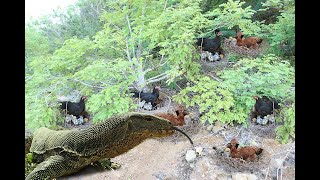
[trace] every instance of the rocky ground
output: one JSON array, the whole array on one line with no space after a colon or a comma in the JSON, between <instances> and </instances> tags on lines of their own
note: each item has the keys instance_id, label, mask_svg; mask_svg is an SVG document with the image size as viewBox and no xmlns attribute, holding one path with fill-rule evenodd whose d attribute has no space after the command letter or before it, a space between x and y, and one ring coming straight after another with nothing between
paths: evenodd
<instances>
[{"instance_id":1,"label":"rocky ground","mask_svg":"<svg viewBox=\"0 0 320 180\"><path fill-rule=\"evenodd\" d=\"M193 133L187 130L188 126L183 128L193 140L196 148L194 149L186 138L178 133L174 136L161 139L149 139L128 152L111 160L118 163L122 166L115 170L107 170L103 172L99 171L93 167L89 167L76 174L58 179L65 180L88 179L105 179L116 180L120 179L159 180L187 180L206 179L210 180L229 179L237 180L248 179L277 179L290 180L295 179L295 146L294 142L284 145L279 143L271 137L259 137L259 134L254 134L253 131L257 131L262 127L251 127L247 129L239 128L227 129L217 126L213 126L210 132L208 127L199 128ZM223 151L225 146L236 133L237 137L243 144L246 140L264 149L263 153L257 162L252 162L244 163L228 157L228 152L219 153L220 150ZM272 130L269 126L262 128ZM197 153L192 157L192 151ZM217 150L212 148L217 146Z\"/></svg>"},{"instance_id":2,"label":"rocky ground","mask_svg":"<svg viewBox=\"0 0 320 180\"><path fill-rule=\"evenodd\" d=\"M160 139L151 139L147 140L126 153L112 159L112 161L121 164L120 169L100 171L91 166L83 170L76 174L60 178L58 180L87 180L91 179L126 180L195 180L199 179L216 180L243 180L248 179L252 180L265 179L275 179L290 180L295 179L295 143L281 144L275 140L275 124L263 125L256 125L250 122L247 128L240 125L234 127L222 125L218 123L212 125L206 124L202 124L198 119L198 112L194 109L188 109L191 114L185 117L186 125L180 128L190 136L194 143L194 148L190 143L187 138L178 132L172 136ZM258 161L254 162L244 162L228 157L229 153L226 149L226 145L232 138L236 138L241 145L255 145L264 149ZM137 111L153 114L159 112L169 112L177 105L168 98L163 101L161 108L151 111L147 111L141 109ZM161 96L164 97L170 96L173 92L169 90L163 90Z\"/></svg>"}]
</instances>

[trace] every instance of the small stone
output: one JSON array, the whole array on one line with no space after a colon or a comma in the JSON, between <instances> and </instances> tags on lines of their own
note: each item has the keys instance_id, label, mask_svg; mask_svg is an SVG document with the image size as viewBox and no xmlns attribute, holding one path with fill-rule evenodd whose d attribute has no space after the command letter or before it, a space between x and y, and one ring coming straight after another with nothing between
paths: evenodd
<instances>
[{"instance_id":1,"label":"small stone","mask_svg":"<svg viewBox=\"0 0 320 180\"><path fill-rule=\"evenodd\" d=\"M147 110L152 110L152 107L151 102L146 103L144 105L144 109Z\"/></svg>"},{"instance_id":2,"label":"small stone","mask_svg":"<svg viewBox=\"0 0 320 180\"><path fill-rule=\"evenodd\" d=\"M195 168L195 164L191 164L189 165L191 168Z\"/></svg>"},{"instance_id":3,"label":"small stone","mask_svg":"<svg viewBox=\"0 0 320 180\"><path fill-rule=\"evenodd\" d=\"M78 125L83 124L84 121L82 116L81 116L78 118L77 118L74 116L73 115L74 119L73 117L72 121L74 125Z\"/></svg>"},{"instance_id":4,"label":"small stone","mask_svg":"<svg viewBox=\"0 0 320 180\"><path fill-rule=\"evenodd\" d=\"M280 167L282 165L283 161L283 159L275 159L273 165L274 163L274 167Z\"/></svg>"},{"instance_id":5,"label":"small stone","mask_svg":"<svg viewBox=\"0 0 320 180\"><path fill-rule=\"evenodd\" d=\"M264 118L268 118L267 119L270 123L274 123L275 121L275 119L274 115L268 115Z\"/></svg>"},{"instance_id":6,"label":"small stone","mask_svg":"<svg viewBox=\"0 0 320 180\"><path fill-rule=\"evenodd\" d=\"M201 156L203 153L203 148L201 147L195 147L196 155Z\"/></svg>"},{"instance_id":7,"label":"small stone","mask_svg":"<svg viewBox=\"0 0 320 180\"><path fill-rule=\"evenodd\" d=\"M193 150L188 150L186 154L186 157L185 158L187 162L193 162L195 160L196 156L196 152Z\"/></svg>"},{"instance_id":8,"label":"small stone","mask_svg":"<svg viewBox=\"0 0 320 180\"><path fill-rule=\"evenodd\" d=\"M207 127L207 131L211 132L210 131L212 130L213 126L214 125L210 125Z\"/></svg>"},{"instance_id":9,"label":"small stone","mask_svg":"<svg viewBox=\"0 0 320 180\"><path fill-rule=\"evenodd\" d=\"M186 115L184 118L185 124L187 127L190 123L191 125L192 119L190 115Z\"/></svg>"},{"instance_id":10,"label":"small stone","mask_svg":"<svg viewBox=\"0 0 320 180\"><path fill-rule=\"evenodd\" d=\"M164 172L160 171L156 173L151 174L157 178L157 180L165 180L166 178L166 174Z\"/></svg>"},{"instance_id":11,"label":"small stone","mask_svg":"<svg viewBox=\"0 0 320 180\"><path fill-rule=\"evenodd\" d=\"M227 173L219 173L221 174L217 174L216 177L217 180L230 180L231 179Z\"/></svg>"},{"instance_id":12,"label":"small stone","mask_svg":"<svg viewBox=\"0 0 320 180\"><path fill-rule=\"evenodd\" d=\"M256 180L258 179L256 175L247 173L236 173L232 175L232 180Z\"/></svg>"},{"instance_id":13,"label":"small stone","mask_svg":"<svg viewBox=\"0 0 320 180\"><path fill-rule=\"evenodd\" d=\"M225 149L222 154L224 157L229 157L230 155L230 148L225 148Z\"/></svg>"},{"instance_id":14,"label":"small stone","mask_svg":"<svg viewBox=\"0 0 320 180\"><path fill-rule=\"evenodd\" d=\"M146 101L144 100L140 102L139 103L139 107L141 108L145 105Z\"/></svg>"},{"instance_id":15,"label":"small stone","mask_svg":"<svg viewBox=\"0 0 320 180\"><path fill-rule=\"evenodd\" d=\"M211 60L212 59L211 61L216 61L220 59L220 57L218 53L217 52L212 56Z\"/></svg>"},{"instance_id":16,"label":"small stone","mask_svg":"<svg viewBox=\"0 0 320 180\"><path fill-rule=\"evenodd\" d=\"M257 119L257 123L259 124L266 125L268 121L268 119L259 117Z\"/></svg>"},{"instance_id":17,"label":"small stone","mask_svg":"<svg viewBox=\"0 0 320 180\"><path fill-rule=\"evenodd\" d=\"M209 149L208 152L208 154L213 154L215 151L211 149Z\"/></svg>"},{"instance_id":18,"label":"small stone","mask_svg":"<svg viewBox=\"0 0 320 180\"><path fill-rule=\"evenodd\" d=\"M213 127L211 131L214 133L218 133L220 131L224 129L224 128L219 125L217 125Z\"/></svg>"}]
</instances>

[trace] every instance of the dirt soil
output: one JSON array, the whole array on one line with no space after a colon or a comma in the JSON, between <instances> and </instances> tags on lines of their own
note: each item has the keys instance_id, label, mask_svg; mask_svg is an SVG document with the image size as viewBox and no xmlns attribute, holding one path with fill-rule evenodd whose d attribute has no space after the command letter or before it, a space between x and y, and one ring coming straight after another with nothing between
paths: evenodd
<instances>
[{"instance_id":1,"label":"dirt soil","mask_svg":"<svg viewBox=\"0 0 320 180\"><path fill-rule=\"evenodd\" d=\"M150 180L174 180L213 179L230 179L235 174L239 172L243 172L256 175L260 179L264 179L267 175L268 179L275 179L280 176L279 169L277 174L277 170L280 166L283 180L290 180L295 179L294 143L290 143L286 145L282 145L273 139L266 138L261 141L258 146L263 148L264 152L258 162L247 163L247 164L241 162L219 154L213 148L213 146L223 149L228 141L222 134L217 134L209 133L207 130L203 129L194 134L188 133L194 142L195 146L203 148L203 153L190 163L186 161L185 157L187 151L193 149L188 140L183 136L178 135L161 139L149 139L126 153L112 159L112 161L121 164L121 168L114 170L107 170L102 172L91 166L74 175L58 178L61 180L87 180L96 179L125 180L129 179ZM278 163L284 159L283 164ZM223 131L227 134L227 129Z\"/></svg>"},{"instance_id":2,"label":"dirt soil","mask_svg":"<svg viewBox=\"0 0 320 180\"><path fill-rule=\"evenodd\" d=\"M248 179L252 176L257 179L267 179L273 180L282 177L283 180L290 180L295 179L295 143L291 142L283 145L276 141L274 131L275 127L273 124L264 126L260 125L250 124L247 129L240 125L232 127L218 124L212 125L199 123L198 112L194 109L188 109L191 114L185 117L186 124L181 129L188 134L193 141L196 148L202 149L198 153L196 158L191 162L187 162L186 157L187 150L195 150L185 136L178 132L169 137L158 139L149 139L132 149L126 153L116 157L110 160L121 165L120 169L100 171L92 165L75 174L59 178L57 180L90 180L94 179L123 180L195 180L200 179L213 180L225 179L227 180ZM258 161L245 163L235 159L230 158L225 150L226 145L233 137L237 138L241 145L256 145L264 149ZM165 98L161 108L152 111L138 110L137 111L153 114L159 112L169 112L176 104L171 101L167 96L171 96L172 91L163 89L161 97Z\"/></svg>"}]
</instances>

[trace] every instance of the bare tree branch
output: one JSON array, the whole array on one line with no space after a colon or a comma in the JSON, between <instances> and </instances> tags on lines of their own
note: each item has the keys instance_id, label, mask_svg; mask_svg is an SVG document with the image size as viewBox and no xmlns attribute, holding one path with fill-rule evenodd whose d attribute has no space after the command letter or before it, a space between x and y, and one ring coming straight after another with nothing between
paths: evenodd
<instances>
[{"instance_id":1,"label":"bare tree branch","mask_svg":"<svg viewBox=\"0 0 320 180\"><path fill-rule=\"evenodd\" d=\"M125 51L127 55L128 60L131 61L132 61L129 50L128 39L127 37L126 39L126 50Z\"/></svg>"},{"instance_id":2,"label":"bare tree branch","mask_svg":"<svg viewBox=\"0 0 320 180\"><path fill-rule=\"evenodd\" d=\"M130 25L130 21L128 15L126 15L126 19L127 21L130 34L131 37L132 34L132 30Z\"/></svg>"},{"instance_id":3,"label":"bare tree branch","mask_svg":"<svg viewBox=\"0 0 320 180\"><path fill-rule=\"evenodd\" d=\"M169 101L166 112L169 112L169 110L171 103L171 98L167 95L166 95L169 100Z\"/></svg>"},{"instance_id":4,"label":"bare tree branch","mask_svg":"<svg viewBox=\"0 0 320 180\"><path fill-rule=\"evenodd\" d=\"M146 84L147 84L160 81L161 80L168 78L170 76L167 74L163 73L163 76L158 78L156 78L154 77L147 80L146 79Z\"/></svg>"},{"instance_id":5,"label":"bare tree branch","mask_svg":"<svg viewBox=\"0 0 320 180\"><path fill-rule=\"evenodd\" d=\"M148 80L152 80L163 76L168 74L166 73L168 72L164 72L164 73L157 75L148 79Z\"/></svg>"},{"instance_id":6,"label":"bare tree branch","mask_svg":"<svg viewBox=\"0 0 320 180\"><path fill-rule=\"evenodd\" d=\"M108 83L100 81L100 83L106 86L109 86L116 85L116 83L111 84L113 83Z\"/></svg>"},{"instance_id":7,"label":"bare tree branch","mask_svg":"<svg viewBox=\"0 0 320 180\"><path fill-rule=\"evenodd\" d=\"M292 150L295 146L292 145L289 149L288 151L287 149L287 152L285 156L282 160L282 163L278 166L277 171L277 178L278 176L278 171L280 170L281 175L280 178L282 180L282 167L284 162L288 156L291 152Z\"/></svg>"},{"instance_id":8,"label":"bare tree branch","mask_svg":"<svg viewBox=\"0 0 320 180\"><path fill-rule=\"evenodd\" d=\"M164 56L165 55L161 55L160 64L162 63ZM167 62L166 60L165 64Z\"/></svg>"},{"instance_id":9,"label":"bare tree branch","mask_svg":"<svg viewBox=\"0 0 320 180\"><path fill-rule=\"evenodd\" d=\"M181 90L183 89L175 82L175 85Z\"/></svg>"},{"instance_id":10,"label":"bare tree branch","mask_svg":"<svg viewBox=\"0 0 320 180\"><path fill-rule=\"evenodd\" d=\"M128 76L126 72L124 70L122 73L125 78L128 79Z\"/></svg>"},{"instance_id":11,"label":"bare tree branch","mask_svg":"<svg viewBox=\"0 0 320 180\"><path fill-rule=\"evenodd\" d=\"M164 10L166 10L167 2L167 0L165 1Z\"/></svg>"},{"instance_id":12,"label":"bare tree branch","mask_svg":"<svg viewBox=\"0 0 320 180\"><path fill-rule=\"evenodd\" d=\"M142 47L140 42L138 45L137 53L136 57L137 55L136 59L137 57L137 60L139 60L141 56L142 52Z\"/></svg>"},{"instance_id":13,"label":"bare tree branch","mask_svg":"<svg viewBox=\"0 0 320 180\"><path fill-rule=\"evenodd\" d=\"M212 74L211 73L207 73L208 75L217 81L221 82L221 79L220 79Z\"/></svg>"},{"instance_id":14,"label":"bare tree branch","mask_svg":"<svg viewBox=\"0 0 320 180\"><path fill-rule=\"evenodd\" d=\"M126 17L126 18L129 30L130 37L132 38L132 31L129 18L127 14ZM132 49L133 57L136 57L135 52L135 50L133 46ZM127 48L128 50L128 47Z\"/></svg>"},{"instance_id":15,"label":"bare tree branch","mask_svg":"<svg viewBox=\"0 0 320 180\"><path fill-rule=\"evenodd\" d=\"M47 99L48 96L52 94L53 91L58 88L57 85L61 83L59 82L57 83L49 85L51 86L46 87L38 92L35 97L35 101L39 100L38 99L38 95L39 96L43 94L44 99L46 103L46 106L49 107L49 103ZM45 93L50 93L46 95Z\"/></svg>"},{"instance_id":16,"label":"bare tree branch","mask_svg":"<svg viewBox=\"0 0 320 180\"><path fill-rule=\"evenodd\" d=\"M104 86L96 86L88 84L82 81L76 79L72 79L70 78L69 80L75 81L80 83L86 86L93 88L98 88L103 89L106 87Z\"/></svg>"},{"instance_id":17,"label":"bare tree branch","mask_svg":"<svg viewBox=\"0 0 320 180\"><path fill-rule=\"evenodd\" d=\"M164 65L168 62L168 58L165 62L161 63L163 59L164 55L162 55L162 58L161 58L159 66L162 66Z\"/></svg>"},{"instance_id":18,"label":"bare tree branch","mask_svg":"<svg viewBox=\"0 0 320 180\"><path fill-rule=\"evenodd\" d=\"M165 63L159 64L156 66L152 68L147 69L143 72L146 74L148 72L156 69L163 66L164 65L169 61L167 60L168 61L163 62Z\"/></svg>"},{"instance_id":19,"label":"bare tree branch","mask_svg":"<svg viewBox=\"0 0 320 180\"><path fill-rule=\"evenodd\" d=\"M96 18L99 13L100 15L99 9L99 5L97 5L101 3L102 2L98 2L96 6L97 7L92 6L91 9L94 10L95 14L96 12L95 16L96 14Z\"/></svg>"}]
</instances>

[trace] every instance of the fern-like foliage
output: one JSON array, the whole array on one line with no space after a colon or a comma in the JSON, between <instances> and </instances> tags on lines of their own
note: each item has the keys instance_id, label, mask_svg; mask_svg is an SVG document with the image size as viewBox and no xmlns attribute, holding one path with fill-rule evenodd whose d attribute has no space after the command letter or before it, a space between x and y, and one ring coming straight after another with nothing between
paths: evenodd
<instances>
[{"instance_id":1,"label":"fern-like foliage","mask_svg":"<svg viewBox=\"0 0 320 180\"><path fill-rule=\"evenodd\" d=\"M270 51L272 53L283 56L291 56L295 54L295 0L267 0L262 6L266 8L260 10L276 9L281 13L277 18L276 22L265 27L265 30L268 31L263 37L270 41L271 48Z\"/></svg>"},{"instance_id":2,"label":"fern-like foliage","mask_svg":"<svg viewBox=\"0 0 320 180\"><path fill-rule=\"evenodd\" d=\"M295 78L294 68L290 64L287 60L283 60L280 58L272 54L267 54L260 58L256 58L252 59L248 58L244 58L240 60L231 69L222 71L217 74L224 80L223 83L228 89L230 91L237 97L237 101L246 106L249 105L248 100L253 101L252 96L257 95L264 95L275 98L279 100L285 99L293 96L292 86L294 86Z\"/></svg>"},{"instance_id":3,"label":"fern-like foliage","mask_svg":"<svg viewBox=\"0 0 320 180\"><path fill-rule=\"evenodd\" d=\"M283 123L283 124L277 127L276 130L276 138L282 143L288 143L290 137L294 139L295 137L295 102L288 107L286 107L282 108L282 109L276 120L279 122Z\"/></svg>"},{"instance_id":4,"label":"fern-like foliage","mask_svg":"<svg viewBox=\"0 0 320 180\"><path fill-rule=\"evenodd\" d=\"M219 5L219 7L207 12L205 15L208 19L211 19L208 25L209 28L213 30L219 28L225 28L230 29L235 27L236 26L238 27L248 35L258 35L258 33L261 32L262 27L263 29L263 24L261 22L252 20L252 16L257 12L251 8L253 7L250 6L244 7L245 2L244 1L236 0L228 0L228 1L224 3Z\"/></svg>"},{"instance_id":5,"label":"fern-like foliage","mask_svg":"<svg viewBox=\"0 0 320 180\"><path fill-rule=\"evenodd\" d=\"M189 86L184 89L177 95L172 98L179 103L184 103L188 106L199 106L199 112L204 115L199 118L203 122L207 121L212 124L215 121L219 121L223 123L231 123L235 121L242 123L244 122L246 114L244 113L243 109L239 108L235 108L236 103L232 93L219 82L211 79L207 76L197 77L197 80L193 80L194 86Z\"/></svg>"},{"instance_id":6,"label":"fern-like foliage","mask_svg":"<svg viewBox=\"0 0 320 180\"><path fill-rule=\"evenodd\" d=\"M187 106L199 106L200 113L204 114L201 118L202 123L208 120L211 123L215 121L219 121L223 123L231 123L235 122L240 123L245 123L251 109L255 102L253 98L254 95L266 95L281 100L294 95L292 88L294 84L294 70L287 61L283 61L274 55L270 54L263 57L253 59L243 58L236 63L233 68L219 72L218 75L221 79L221 81L217 81L205 76L196 78L193 82L194 86L189 86L183 90L177 95L173 99L180 103L186 103Z\"/></svg>"}]
</instances>

